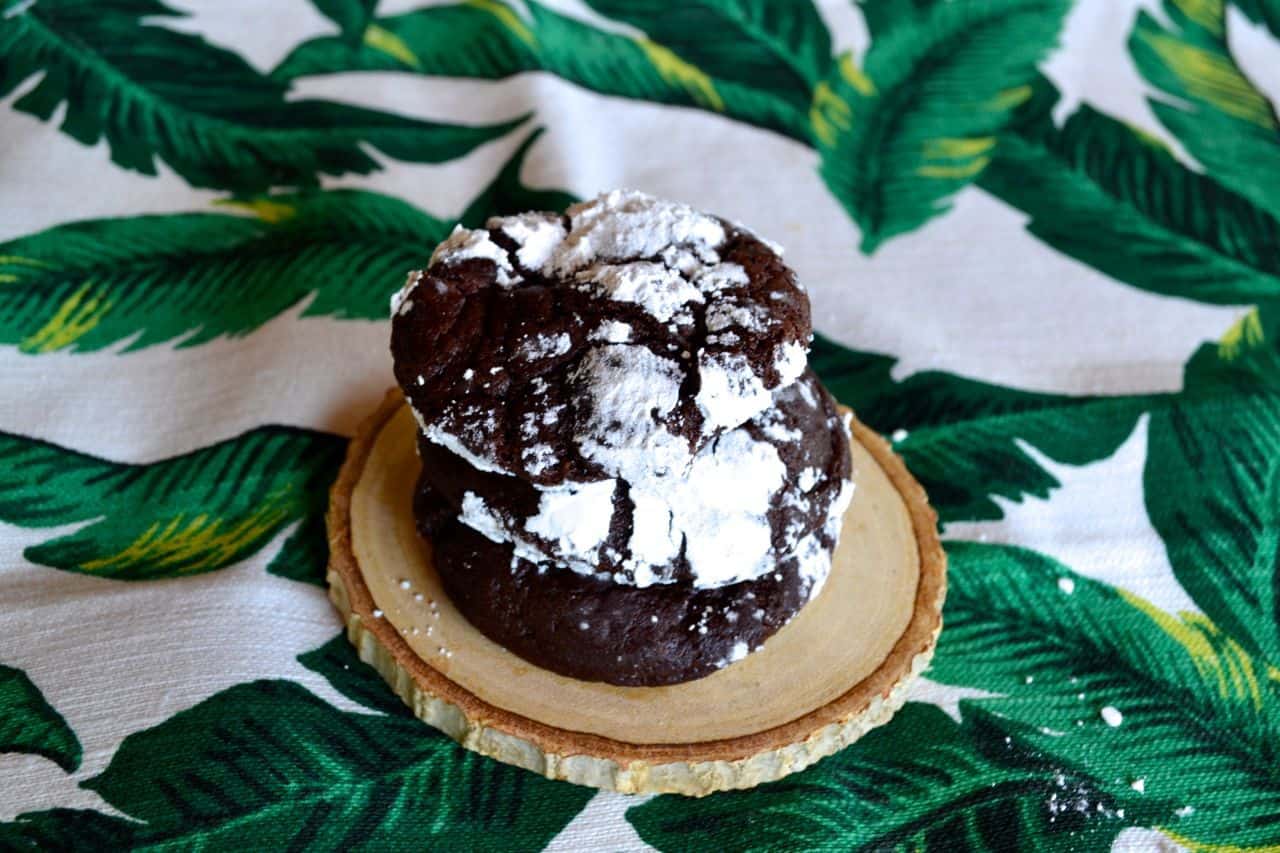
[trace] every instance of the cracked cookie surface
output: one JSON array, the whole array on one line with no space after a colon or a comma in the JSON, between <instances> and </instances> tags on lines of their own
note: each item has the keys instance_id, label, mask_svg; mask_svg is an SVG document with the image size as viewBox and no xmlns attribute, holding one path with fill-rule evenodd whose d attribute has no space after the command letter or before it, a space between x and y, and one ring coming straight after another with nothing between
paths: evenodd
<instances>
[{"instance_id":1,"label":"cracked cookie surface","mask_svg":"<svg viewBox=\"0 0 1280 853\"><path fill-rule=\"evenodd\" d=\"M805 361L811 323L807 296L774 248L737 225L638 193L617 190L558 214L530 213L490 220L484 229L458 229L392 300L395 373L419 421L424 469L419 498L419 525L439 546L442 574L476 626L524 656L568 674L610 680L609 672L571 661L573 641L557 642L536 627L561 623L555 600L593 601L618 616L594 618L602 633L576 645L593 660L607 653L616 659L615 677L665 682L702 673L756 647L820 588L851 489L847 430ZM779 605L761 625L687 626L687 608L711 595L730 613L753 582L777 588L767 599ZM646 662L662 647L671 665L661 672ZM623 630L645 610L658 621Z\"/></svg>"}]
</instances>

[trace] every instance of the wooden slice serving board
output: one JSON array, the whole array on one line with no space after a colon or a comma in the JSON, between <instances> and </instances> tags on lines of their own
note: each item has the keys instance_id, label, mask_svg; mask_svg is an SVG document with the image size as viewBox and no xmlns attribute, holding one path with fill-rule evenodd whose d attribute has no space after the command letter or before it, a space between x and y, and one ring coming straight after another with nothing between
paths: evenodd
<instances>
[{"instance_id":1,"label":"wooden slice serving board","mask_svg":"<svg viewBox=\"0 0 1280 853\"><path fill-rule=\"evenodd\" d=\"M361 659L373 665L419 717L472 750L550 777L616 791L699 795L776 780L842 748L887 719L903 703L908 684L929 664L939 630L945 587L945 558L936 533L936 518L923 491L883 439L854 420L853 464L856 488L823 592L760 650L705 678L674 686L638 688L575 680L541 669L508 652L477 632L449 603L433 568L430 546L418 536L410 507L420 465L415 446L416 424L401 394L394 390L354 437L331 497L328 520L330 551L329 588Z\"/></svg>"}]
</instances>

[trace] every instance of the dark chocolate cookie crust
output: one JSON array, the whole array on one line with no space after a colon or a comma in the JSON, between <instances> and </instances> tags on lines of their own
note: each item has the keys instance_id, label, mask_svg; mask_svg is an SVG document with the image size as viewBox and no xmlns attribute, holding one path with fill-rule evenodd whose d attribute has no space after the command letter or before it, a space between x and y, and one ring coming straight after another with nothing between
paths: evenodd
<instances>
[{"instance_id":1,"label":"dark chocolate cookie crust","mask_svg":"<svg viewBox=\"0 0 1280 853\"><path fill-rule=\"evenodd\" d=\"M786 478L775 494L767 516L774 552L781 561L795 549L797 542L822 527L851 472L847 438L840 425L834 401L809 369L794 384L774 393L775 405L743 427L755 440L773 445L786 468ZM547 556L550 563L562 561L556 543L528 532L524 522L538 511L540 492L531 483L511 475L478 470L464 459L438 445L419 438L419 453L424 463L423 480L456 516L467 492L480 496L494 516L502 519L507 527ZM631 573L626 564L632 532L632 514L625 483L620 483L613 496L614 510L608 537L594 568L604 578L627 581ZM681 552L664 573L664 581L691 582L687 560ZM807 470L815 478L806 491L801 484Z\"/></svg>"},{"instance_id":2,"label":"dark chocolate cookie crust","mask_svg":"<svg viewBox=\"0 0 1280 853\"><path fill-rule=\"evenodd\" d=\"M703 677L754 650L790 620L809 599L812 590L791 558L780 562L774 575L714 589L697 589L687 582L637 588L513 557L512 545L495 543L458 521L457 515L422 476L415 498L415 512L420 533L432 543L435 564L450 600L475 627L499 645L538 666L569 677L626 686L654 686L675 684ZM824 549L836 544L820 531Z\"/></svg>"},{"instance_id":3,"label":"dark chocolate cookie crust","mask_svg":"<svg viewBox=\"0 0 1280 853\"><path fill-rule=\"evenodd\" d=\"M717 298L769 316L767 330L752 333L732 326L717 334L707 332L707 303L690 303L687 322L660 322L635 303L603 298L519 265L513 240L495 229L492 239L505 249L522 282L513 287L500 286L497 264L485 258L432 264L408 295L412 307L393 316L391 349L398 383L423 420L440 426L476 456L492 459L498 468L542 486L599 480L606 476L595 462L582 456L575 438L587 413L579 410L572 385L573 368L600 342L591 338L607 322L625 323L633 330L628 340L679 364L684 374L679 403L662 423L671 433L684 437L694 452L715 435L703 433L703 416L694 400L700 388L695 354L743 356L767 389L778 386L777 353L788 342L806 347L812 330L808 299L790 270L768 246L746 231L722 222L727 237L718 252L721 262L741 265L749 282L726 290ZM558 340L567 335L568 349L530 357L541 341ZM554 461L544 467L526 451L544 445L554 450ZM612 263L660 260L653 258L619 258ZM542 416L549 410L559 414L549 422Z\"/></svg>"}]
</instances>

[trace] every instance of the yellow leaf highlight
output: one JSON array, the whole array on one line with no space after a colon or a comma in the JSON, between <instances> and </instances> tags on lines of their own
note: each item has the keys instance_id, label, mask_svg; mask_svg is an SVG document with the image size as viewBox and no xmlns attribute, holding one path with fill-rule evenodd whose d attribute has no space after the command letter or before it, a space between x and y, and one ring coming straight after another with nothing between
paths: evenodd
<instances>
[{"instance_id":1,"label":"yellow leaf highlight","mask_svg":"<svg viewBox=\"0 0 1280 853\"><path fill-rule=\"evenodd\" d=\"M1124 120L1123 124L1139 141L1151 147L1170 153L1172 152L1169 146L1160 138L1138 126Z\"/></svg>"},{"instance_id":2,"label":"yellow leaf highlight","mask_svg":"<svg viewBox=\"0 0 1280 853\"><path fill-rule=\"evenodd\" d=\"M0 283L10 283L17 282L19 279L17 275L9 274L0 274Z\"/></svg>"},{"instance_id":3,"label":"yellow leaf highlight","mask_svg":"<svg viewBox=\"0 0 1280 853\"><path fill-rule=\"evenodd\" d=\"M296 208L291 205L264 198L242 200L236 199L225 199L214 201L217 205L239 209L246 211L268 223L275 224L291 218L296 215Z\"/></svg>"},{"instance_id":4,"label":"yellow leaf highlight","mask_svg":"<svg viewBox=\"0 0 1280 853\"><path fill-rule=\"evenodd\" d=\"M700 69L684 60L667 48L647 39L638 39L637 43L645 53L648 59L666 83L684 88L699 105L718 111L723 111L724 104L710 77Z\"/></svg>"},{"instance_id":5,"label":"yellow leaf highlight","mask_svg":"<svg viewBox=\"0 0 1280 853\"><path fill-rule=\"evenodd\" d=\"M534 34L522 20L517 16L513 10L497 0L467 0L466 5L485 11L497 18L502 24L530 47L536 47L537 43Z\"/></svg>"},{"instance_id":6,"label":"yellow leaf highlight","mask_svg":"<svg viewBox=\"0 0 1280 853\"><path fill-rule=\"evenodd\" d=\"M1242 646L1225 634L1210 620L1201 614L1185 612L1175 617L1133 593L1121 589L1117 591L1125 601L1148 617L1163 631L1186 650L1190 659L1202 678L1216 685L1220 697L1224 699L1249 700L1256 711L1262 709L1263 700L1252 658Z\"/></svg>"},{"instance_id":7,"label":"yellow leaf highlight","mask_svg":"<svg viewBox=\"0 0 1280 853\"><path fill-rule=\"evenodd\" d=\"M1222 36L1224 32L1224 20L1225 12L1222 0L1175 0L1175 5L1186 17L1207 31L1216 36Z\"/></svg>"},{"instance_id":8,"label":"yellow leaf highlight","mask_svg":"<svg viewBox=\"0 0 1280 853\"><path fill-rule=\"evenodd\" d=\"M1256 348L1265 343L1265 335L1258 310L1254 308L1237 320L1220 339L1218 349L1220 357L1227 361L1235 360L1248 350Z\"/></svg>"},{"instance_id":9,"label":"yellow leaf highlight","mask_svg":"<svg viewBox=\"0 0 1280 853\"><path fill-rule=\"evenodd\" d=\"M834 145L838 131L850 129L852 122L852 113L850 105L836 94L827 81L820 81L815 88L809 114L810 124L815 136L823 146L830 147Z\"/></svg>"},{"instance_id":10,"label":"yellow leaf highlight","mask_svg":"<svg viewBox=\"0 0 1280 853\"><path fill-rule=\"evenodd\" d=\"M387 55L403 64L416 69L421 69L420 60L400 37L394 33L375 24L371 24L366 28L363 38L363 43L370 48Z\"/></svg>"},{"instance_id":11,"label":"yellow leaf highlight","mask_svg":"<svg viewBox=\"0 0 1280 853\"><path fill-rule=\"evenodd\" d=\"M45 269L52 268L51 264L37 259L13 255L0 255L0 264L28 266Z\"/></svg>"},{"instance_id":12,"label":"yellow leaf highlight","mask_svg":"<svg viewBox=\"0 0 1280 853\"><path fill-rule=\"evenodd\" d=\"M987 101L985 107L987 111L997 112L1012 109L1027 101L1032 95L1032 87L1026 83L1000 92Z\"/></svg>"},{"instance_id":13,"label":"yellow leaf highlight","mask_svg":"<svg viewBox=\"0 0 1280 853\"><path fill-rule=\"evenodd\" d=\"M1278 130L1267 101L1228 58L1218 53L1185 43L1171 36L1144 32L1140 37L1149 44L1194 97L1209 103L1222 112L1272 131Z\"/></svg>"},{"instance_id":14,"label":"yellow leaf highlight","mask_svg":"<svg viewBox=\"0 0 1280 853\"><path fill-rule=\"evenodd\" d=\"M208 570L231 561L243 549L288 519L289 513L284 505L269 503L257 512L233 524L225 524L222 520L203 513L188 519L180 513L167 523L156 522L119 553L85 562L79 567L83 572L109 574L145 565L150 573L172 570L187 574Z\"/></svg>"},{"instance_id":15,"label":"yellow leaf highlight","mask_svg":"<svg viewBox=\"0 0 1280 853\"><path fill-rule=\"evenodd\" d=\"M976 157L967 164L953 166L933 165L927 165L917 168L916 173L923 177L960 180L970 178L980 173L990 161L990 157Z\"/></svg>"},{"instance_id":16,"label":"yellow leaf highlight","mask_svg":"<svg viewBox=\"0 0 1280 853\"><path fill-rule=\"evenodd\" d=\"M924 156L928 159L965 159L986 153L995 146L997 139L993 136L972 138L942 138L927 140L924 147Z\"/></svg>"},{"instance_id":17,"label":"yellow leaf highlight","mask_svg":"<svg viewBox=\"0 0 1280 853\"><path fill-rule=\"evenodd\" d=\"M21 351L31 353L46 353L68 347L96 327L114 303L91 295L93 282L86 282L82 287L65 300L59 308L43 327L23 340L18 346Z\"/></svg>"},{"instance_id":18,"label":"yellow leaf highlight","mask_svg":"<svg viewBox=\"0 0 1280 853\"><path fill-rule=\"evenodd\" d=\"M857 91L867 97L873 96L878 92L873 82L854 62L851 53L847 52L840 56L838 63L839 72L845 81Z\"/></svg>"}]
</instances>

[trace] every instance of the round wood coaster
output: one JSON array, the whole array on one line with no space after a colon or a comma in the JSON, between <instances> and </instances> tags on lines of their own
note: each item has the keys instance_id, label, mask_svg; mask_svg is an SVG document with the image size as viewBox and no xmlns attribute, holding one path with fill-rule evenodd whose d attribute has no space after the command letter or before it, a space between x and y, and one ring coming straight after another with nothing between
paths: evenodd
<instances>
[{"instance_id":1,"label":"round wood coaster","mask_svg":"<svg viewBox=\"0 0 1280 853\"><path fill-rule=\"evenodd\" d=\"M852 452L856 487L827 583L819 595L757 652L707 677L675 686L636 688L575 680L541 669L504 650L471 627L443 595L430 550L416 531L410 504L420 466L415 447L416 424L399 391L393 391L355 436L333 490L327 519L330 549L329 589L361 658L374 666L419 717L472 750L553 778L623 792L699 795L776 780L844 747L889 718L904 701L908 684L929 664L939 630L945 587L945 558L936 531L936 517L923 491L883 439L854 420Z\"/></svg>"}]
</instances>

